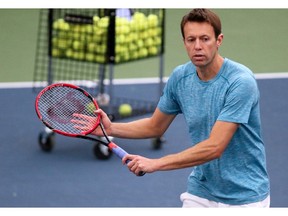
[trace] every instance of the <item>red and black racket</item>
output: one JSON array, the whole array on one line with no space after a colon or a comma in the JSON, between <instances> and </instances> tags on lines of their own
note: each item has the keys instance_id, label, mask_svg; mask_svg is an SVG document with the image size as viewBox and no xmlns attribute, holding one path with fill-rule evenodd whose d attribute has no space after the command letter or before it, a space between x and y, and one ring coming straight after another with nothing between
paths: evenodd
<instances>
[{"instance_id":1,"label":"red and black racket","mask_svg":"<svg viewBox=\"0 0 288 216\"><path fill-rule=\"evenodd\" d=\"M39 118L44 124L47 127L56 133L71 137L81 138L99 142L105 145L121 159L128 153L110 140L101 121L101 116L94 113L94 110L98 109L98 105L96 101L88 92L77 86L65 83L57 83L48 86L41 91L36 98L35 106L36 112ZM107 142L93 137L87 136L97 128L99 125ZM145 172L141 172L137 175L142 176L146 173ZM129 159L126 163L129 163Z\"/></svg>"}]
</instances>

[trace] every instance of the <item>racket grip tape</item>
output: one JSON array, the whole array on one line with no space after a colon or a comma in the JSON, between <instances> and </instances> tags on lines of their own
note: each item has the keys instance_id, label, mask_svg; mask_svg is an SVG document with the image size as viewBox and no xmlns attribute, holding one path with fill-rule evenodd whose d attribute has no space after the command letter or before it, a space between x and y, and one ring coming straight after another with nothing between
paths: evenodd
<instances>
[{"instance_id":1,"label":"racket grip tape","mask_svg":"<svg viewBox=\"0 0 288 216\"><path fill-rule=\"evenodd\" d=\"M126 151L114 143L112 142L108 144L108 148L114 153L121 159L126 155L129 154ZM145 172L141 171L138 174L138 176L142 176L145 175ZM125 162L127 165L130 161L131 160L126 160Z\"/></svg>"}]
</instances>

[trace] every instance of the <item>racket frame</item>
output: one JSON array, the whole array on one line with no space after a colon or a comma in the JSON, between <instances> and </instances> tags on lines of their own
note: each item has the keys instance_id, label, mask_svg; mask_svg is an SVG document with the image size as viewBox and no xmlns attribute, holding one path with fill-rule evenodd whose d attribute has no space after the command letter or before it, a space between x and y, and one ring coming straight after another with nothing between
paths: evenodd
<instances>
[{"instance_id":1,"label":"racket frame","mask_svg":"<svg viewBox=\"0 0 288 216\"><path fill-rule=\"evenodd\" d=\"M99 109L99 107L96 100L86 91L83 89L75 85L67 83L55 83L46 87L42 90L40 92L37 96L36 99L35 104L35 108L38 118L42 121L44 125L53 131L57 133L65 136L76 137L80 137L85 136L91 133L98 127L100 123L101 116L99 113L97 116L97 120L95 124L91 129L81 133L81 135L79 134L77 134L67 133L60 130L58 130L52 127L50 124L43 120L43 118L39 109L38 110L38 105L41 97L48 91L56 87L67 87L72 88L79 91L90 99L93 103L95 107L95 109Z\"/></svg>"}]
</instances>

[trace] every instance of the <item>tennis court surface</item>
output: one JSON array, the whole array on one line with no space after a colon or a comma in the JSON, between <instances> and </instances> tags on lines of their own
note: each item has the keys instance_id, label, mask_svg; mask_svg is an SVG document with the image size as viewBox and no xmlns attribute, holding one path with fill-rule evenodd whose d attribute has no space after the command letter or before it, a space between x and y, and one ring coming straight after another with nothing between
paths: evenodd
<instances>
[{"instance_id":1,"label":"tennis court surface","mask_svg":"<svg viewBox=\"0 0 288 216\"><path fill-rule=\"evenodd\" d=\"M93 142L85 140L70 138L56 135L56 145L51 153L43 152L38 144L38 134L45 129L35 114L34 105L36 94L30 87L24 88L0 88L1 109L0 126L1 130L0 137L0 207L177 207L181 207L179 196L186 188L186 181L191 169L187 169L149 174L142 177L137 177L130 173L127 169L114 154L109 160L98 160L92 152ZM268 169L271 181L271 207L288 207L288 189L287 184L288 180L287 167L288 159L285 155L288 151L287 140L288 116L287 112L288 104L287 100L288 84L288 78L275 78L271 79L258 79L261 96L261 106L264 140L266 145ZM185 149L189 146L189 140L183 116L178 116L164 136L166 141L159 150L152 149L151 139L143 140L128 140L115 138L114 141L130 153L156 158ZM114 85L115 94L124 92L127 97L136 96L141 99L157 100L158 85L154 83L134 84L125 85ZM123 120L132 120L133 118Z\"/></svg>"}]
</instances>

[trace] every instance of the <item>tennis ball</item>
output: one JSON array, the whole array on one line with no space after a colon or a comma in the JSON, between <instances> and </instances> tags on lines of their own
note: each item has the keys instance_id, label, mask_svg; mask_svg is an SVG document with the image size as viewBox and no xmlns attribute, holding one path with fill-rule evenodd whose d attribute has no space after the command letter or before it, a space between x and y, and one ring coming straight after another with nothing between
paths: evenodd
<instances>
[{"instance_id":1,"label":"tennis ball","mask_svg":"<svg viewBox=\"0 0 288 216\"><path fill-rule=\"evenodd\" d=\"M96 109L94 104L95 103L91 102L87 104L86 107L87 112L93 114Z\"/></svg>"},{"instance_id":2,"label":"tennis ball","mask_svg":"<svg viewBox=\"0 0 288 216\"><path fill-rule=\"evenodd\" d=\"M158 16L154 14L149 14L147 18L149 28L150 27L154 27L158 26L159 20L158 21Z\"/></svg>"},{"instance_id":3,"label":"tennis ball","mask_svg":"<svg viewBox=\"0 0 288 216\"><path fill-rule=\"evenodd\" d=\"M86 60L92 62L90 61L94 61L94 57L95 57L93 53L86 53L85 58Z\"/></svg>"},{"instance_id":4,"label":"tennis ball","mask_svg":"<svg viewBox=\"0 0 288 216\"><path fill-rule=\"evenodd\" d=\"M148 48L148 51L150 55L156 55L158 52L158 50L156 46L152 46Z\"/></svg>"},{"instance_id":5,"label":"tennis ball","mask_svg":"<svg viewBox=\"0 0 288 216\"><path fill-rule=\"evenodd\" d=\"M121 104L119 107L118 111L120 115L124 117L126 116L126 117L131 115L132 113L132 106L131 108L130 104Z\"/></svg>"},{"instance_id":6,"label":"tennis ball","mask_svg":"<svg viewBox=\"0 0 288 216\"><path fill-rule=\"evenodd\" d=\"M100 17L95 15L94 17L93 15L93 24L96 25L97 25L97 24L100 19Z\"/></svg>"}]
</instances>

